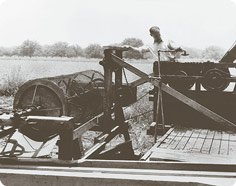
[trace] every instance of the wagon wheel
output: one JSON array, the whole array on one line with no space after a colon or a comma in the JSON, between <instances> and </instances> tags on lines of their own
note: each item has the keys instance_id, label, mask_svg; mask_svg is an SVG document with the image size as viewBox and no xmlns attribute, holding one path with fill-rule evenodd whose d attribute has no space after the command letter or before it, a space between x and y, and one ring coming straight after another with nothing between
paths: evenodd
<instances>
[{"instance_id":1,"label":"wagon wheel","mask_svg":"<svg viewBox=\"0 0 236 186\"><path fill-rule=\"evenodd\" d=\"M48 116L60 116L68 114L67 101L65 96L63 92L57 85L52 82L48 80L42 79L38 79L36 80L28 81L20 87L15 97L13 105L14 109L24 109L31 106L35 106L36 107L40 106L40 109L31 114L33 115ZM21 128L20 131L27 136L37 141L43 141L48 137L57 133L58 132L52 124L44 121L42 122L37 122L37 124L32 126L28 125Z\"/></svg>"},{"instance_id":2,"label":"wagon wheel","mask_svg":"<svg viewBox=\"0 0 236 186\"><path fill-rule=\"evenodd\" d=\"M202 81L202 85L206 90L211 91L222 91L227 88L230 82L226 79L231 76L228 69L220 70L222 69L212 68L214 69L210 69L204 73L204 77Z\"/></svg>"},{"instance_id":3,"label":"wagon wheel","mask_svg":"<svg viewBox=\"0 0 236 186\"><path fill-rule=\"evenodd\" d=\"M178 79L178 77L175 79L171 79L168 84L169 84L169 86L175 89L180 90L187 90L189 89L194 85L195 81L196 80L190 79ZM189 75L184 71L183 70L176 72L175 75L180 75L188 77L187 76Z\"/></svg>"}]
</instances>

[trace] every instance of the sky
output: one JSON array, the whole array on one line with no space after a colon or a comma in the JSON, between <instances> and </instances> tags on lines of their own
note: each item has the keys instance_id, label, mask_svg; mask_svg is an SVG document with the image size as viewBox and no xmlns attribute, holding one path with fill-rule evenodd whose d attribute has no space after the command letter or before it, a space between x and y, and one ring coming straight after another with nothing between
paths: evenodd
<instances>
[{"instance_id":1,"label":"sky","mask_svg":"<svg viewBox=\"0 0 236 186\"><path fill-rule=\"evenodd\" d=\"M41 44L52 44L58 41L64 41L70 44L77 44L83 47L96 43L103 45L107 45L117 43L121 43L125 38L134 37L142 39L145 44L152 43L152 39L149 34L149 28L155 25L160 27L162 36L167 39L170 39L183 46L202 48L213 45L217 45L228 50L236 40L236 0L118 0L22 0L0 0L0 46L4 46L8 47L20 45L24 40L28 39L39 42Z\"/></svg>"}]
</instances>

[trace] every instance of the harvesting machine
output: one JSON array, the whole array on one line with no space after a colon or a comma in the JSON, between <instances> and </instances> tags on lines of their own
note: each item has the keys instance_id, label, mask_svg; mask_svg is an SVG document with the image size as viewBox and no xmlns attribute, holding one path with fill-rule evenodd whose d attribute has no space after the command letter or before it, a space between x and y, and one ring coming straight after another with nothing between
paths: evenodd
<instances>
[{"instance_id":1,"label":"harvesting machine","mask_svg":"<svg viewBox=\"0 0 236 186\"><path fill-rule=\"evenodd\" d=\"M152 158L160 160L160 154L155 157L153 151L149 151L143 156L135 155L132 145L127 122L124 116L123 108L137 102L137 87L147 82L152 84L153 88L150 92L149 100L153 102L153 121L147 133L154 136L155 148L162 147L163 141L157 138L158 133L164 135L165 139L170 139L172 133L168 129L181 125L190 128L198 128L210 130L219 130L236 132L236 117L234 113L236 88L230 91L225 91L229 84L236 83L236 78L230 74L230 69L236 67L234 61L236 57L236 44L231 48L218 63L213 62L191 63L157 61L153 63L153 74L147 74L124 61L121 56L127 49L123 47L112 46L104 47L104 58L100 63L104 69L104 74L93 70L84 71L68 75L36 79L27 82L19 88L14 99L14 110L1 112L0 119L1 130L0 137L4 138L5 144L2 150L0 159L3 164L7 162L21 163L57 163L67 165L76 165L89 167L93 166L102 168L119 168L148 169L189 170L202 171L208 166L203 163L195 165L190 163L185 165L171 162L171 166L167 162L157 163L142 163L138 160L148 161ZM93 145L85 151L82 135L88 131L95 131L96 135ZM140 77L136 81L129 83L123 83L122 70L126 69ZM106 146L116 135L123 135L123 142L107 150ZM220 170L228 171L226 165L217 165L210 164L208 168L209 171ZM187 139L183 148L190 142L185 134L177 133L174 139ZM57 147L58 160L52 159L52 152ZM229 171L235 170L234 164ZM165 52L160 50L158 56ZM169 160L177 158L170 156ZM128 160L127 164L122 160ZM177 141L171 138L172 142ZM144 177L145 173L141 173Z\"/></svg>"}]
</instances>

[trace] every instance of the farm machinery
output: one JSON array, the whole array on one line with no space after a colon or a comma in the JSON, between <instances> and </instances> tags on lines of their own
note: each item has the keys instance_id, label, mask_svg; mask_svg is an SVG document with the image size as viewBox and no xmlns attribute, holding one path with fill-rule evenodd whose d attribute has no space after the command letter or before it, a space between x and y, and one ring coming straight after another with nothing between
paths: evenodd
<instances>
[{"instance_id":1,"label":"farm machinery","mask_svg":"<svg viewBox=\"0 0 236 186\"><path fill-rule=\"evenodd\" d=\"M211 62L195 63L165 62L159 60L153 63L153 74L147 74L124 61L122 54L128 49L123 47L111 46L104 47L104 57L100 64L104 69L104 74L93 70L85 71L67 75L30 80L20 87L14 98L13 111L1 110L0 123L1 127L0 138L4 139L5 144L2 149L0 163L8 162L32 164L41 163L55 163L68 166L97 167L92 172L101 171L102 168L109 168L108 174L124 175L119 172L109 172L119 168L133 169L133 174L139 174L147 180L152 179L153 171L149 178L145 177L148 173L142 169L180 170L211 171L235 171L235 165L191 164L161 162L157 163L150 162L145 163L136 160L146 160L147 154L142 157L135 155L132 145L128 123L125 118L123 108L137 102L137 87L148 82L153 85L153 89L149 91L149 100L153 102L153 120L147 133L154 136L154 140L158 145L157 134L164 134L173 125L184 125L188 127L210 128L236 132L236 117L234 113L236 88L230 91L226 91L230 83L236 82L236 78L230 74L230 68L235 68L236 50L235 44L218 63ZM94 131L96 135L92 146L85 151L82 136L89 131ZM139 77L139 79L130 83L123 83L123 72L125 68ZM108 143L117 135L123 136L123 142L106 149ZM58 159L54 159L51 152L55 150L55 146ZM158 50L158 56L167 51ZM119 180L127 179L120 176ZM179 139L185 138L178 135ZM66 175L68 170L64 170Z\"/></svg>"},{"instance_id":2,"label":"farm machinery","mask_svg":"<svg viewBox=\"0 0 236 186\"><path fill-rule=\"evenodd\" d=\"M233 62L236 57L235 53L236 45L234 45L225 55L219 63L208 62L200 63L188 63L157 61L153 63L153 74L146 74L127 63L122 58L122 53L127 49L120 47L106 47L104 51L104 59L100 63L104 68L104 75L96 71L90 70L67 75L31 80L21 86L14 99L13 111L3 111L0 116L2 129L0 136L2 138L8 136L5 147L3 148L2 156L17 157L40 157L47 153L40 153L47 146L53 147L50 143L54 144L57 142L59 149L59 159L64 159L68 160L84 158L113 159L131 159L135 158L128 130L128 126L124 118L123 107L133 103L137 100L137 86L147 82L153 83L154 87L150 92L150 101L153 101L153 122L149 131L150 134L157 134L157 130L165 131L166 124L184 124L195 123L198 125L207 123L202 121L209 120L208 124L214 122L218 123L231 130L235 130L235 116L232 112L232 107L234 107L235 91L229 92L224 91L228 86L230 82L235 82L236 79L230 75L229 68L235 68L236 66ZM90 130L103 132L95 138L95 145L85 153L83 148L82 137L83 133ZM122 80L122 71L124 67L141 78L129 84L124 84ZM115 136L120 133L124 135L125 142L117 146L110 150L104 150L107 143ZM28 140L36 141L37 147L32 147L27 151L23 145L18 143L19 139L24 139L29 144ZM158 51L159 56L166 51ZM223 116L216 114L221 112ZM193 108L189 110L189 106ZM55 137L57 139L52 142Z\"/></svg>"},{"instance_id":3,"label":"farm machinery","mask_svg":"<svg viewBox=\"0 0 236 186\"><path fill-rule=\"evenodd\" d=\"M13 105L14 109L11 111L2 111L0 116L2 129L0 138L8 136L6 143L1 154L4 157L43 157L49 154L56 142L59 149L57 153L59 159L67 160L78 159L85 156L82 142L82 137L83 133L90 129L96 131L100 131L104 132L94 140L100 143L99 148L92 150L86 157L98 156L94 153L100 152L111 139L119 133L125 131L123 126L118 127L112 119L110 126L105 124L103 117L104 87L104 77L100 72L92 70L88 70L68 75L37 79L26 82L19 90L15 96ZM120 114L120 110L117 111L120 107L126 106L135 101L135 88L131 91L124 84L117 88L112 83L112 92L116 88L117 94L119 94L119 108L110 105L111 109L116 110L116 118ZM111 97L112 103L117 98L115 93ZM129 134L125 133L127 140L129 140ZM103 155L98 155L102 157Z\"/></svg>"}]
</instances>

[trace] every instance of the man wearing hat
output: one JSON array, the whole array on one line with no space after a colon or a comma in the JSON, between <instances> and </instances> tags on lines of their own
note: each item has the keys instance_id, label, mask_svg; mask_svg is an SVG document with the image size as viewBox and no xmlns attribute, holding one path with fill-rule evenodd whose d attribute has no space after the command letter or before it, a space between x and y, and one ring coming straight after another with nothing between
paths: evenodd
<instances>
[{"instance_id":1,"label":"man wearing hat","mask_svg":"<svg viewBox=\"0 0 236 186\"><path fill-rule=\"evenodd\" d=\"M172 61L174 62L177 56L177 53L180 52L185 51L180 47L175 46L173 42L167 41L169 42L164 42L161 37L160 30L160 28L156 26L154 26L149 29L150 33L154 40L152 48L151 46L144 46L137 48L138 47L133 47L129 46L128 48L132 50L143 52L150 51L156 56L157 56L158 52L158 50L162 50L167 51L167 50L171 50L174 52L162 52L160 56L161 61Z\"/></svg>"}]
</instances>

